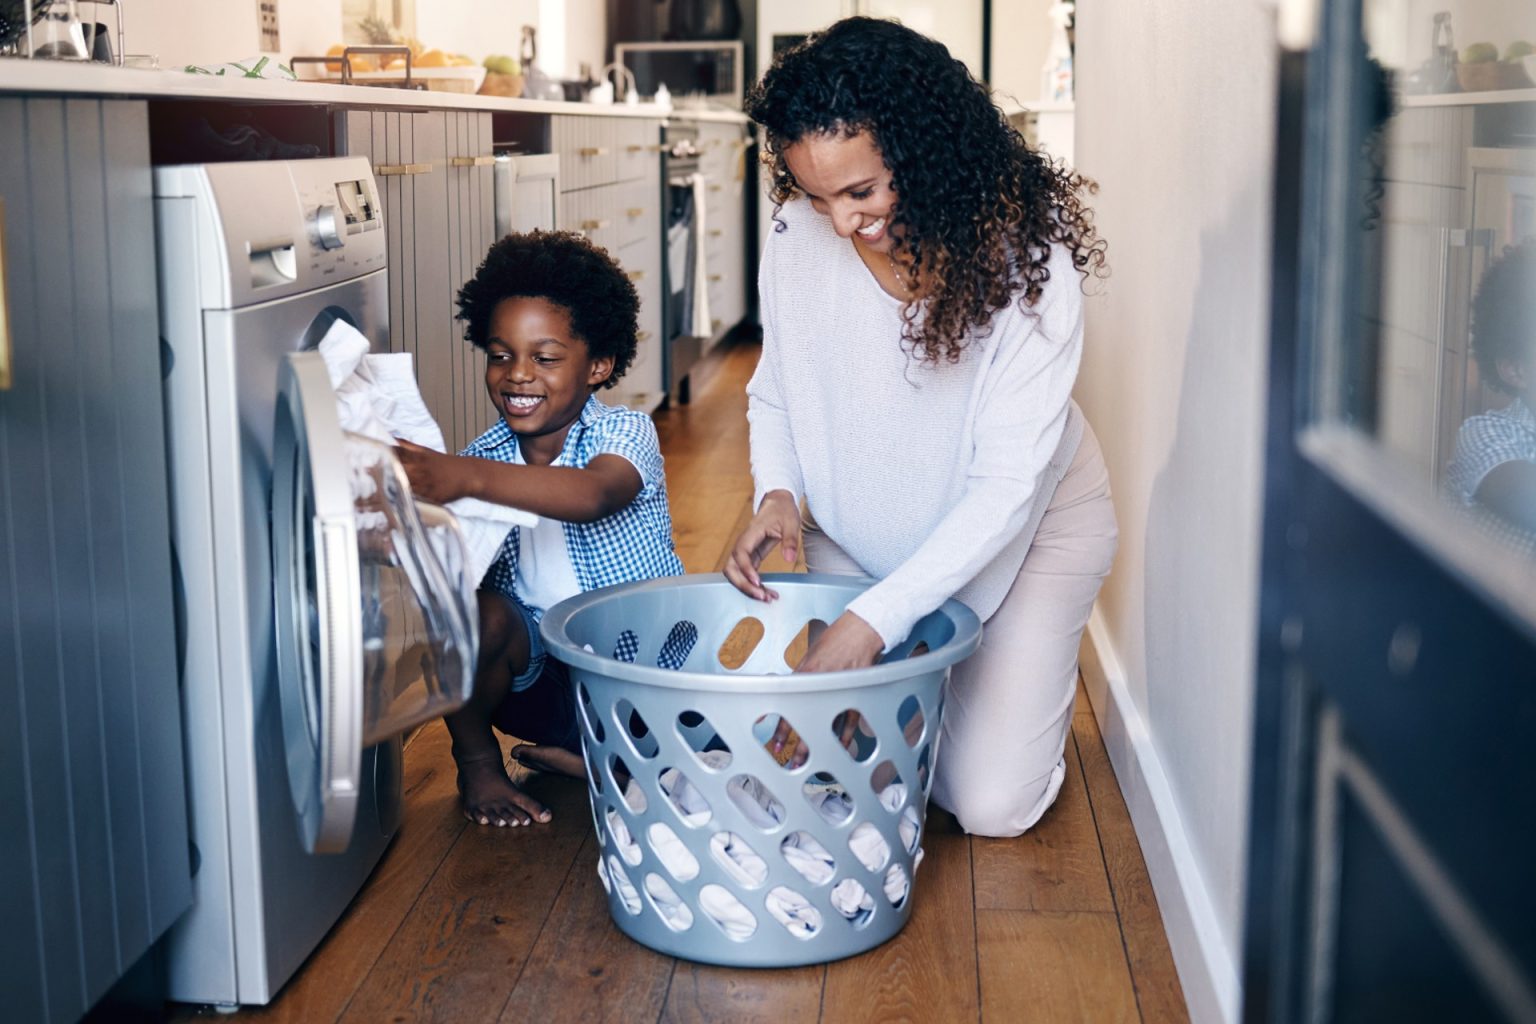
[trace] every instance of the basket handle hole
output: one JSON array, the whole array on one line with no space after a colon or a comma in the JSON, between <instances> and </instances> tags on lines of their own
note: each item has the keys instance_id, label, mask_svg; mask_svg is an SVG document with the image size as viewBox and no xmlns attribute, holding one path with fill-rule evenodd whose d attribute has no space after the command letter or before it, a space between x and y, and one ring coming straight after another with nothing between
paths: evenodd
<instances>
[{"instance_id":1,"label":"basket handle hole","mask_svg":"<svg viewBox=\"0 0 1536 1024\"><path fill-rule=\"evenodd\" d=\"M827 627L827 623L819 618L810 620L796 633L784 651L784 660L786 667L792 671L797 669L811 645L815 643Z\"/></svg>"},{"instance_id":2,"label":"basket handle hole","mask_svg":"<svg viewBox=\"0 0 1536 1024\"><path fill-rule=\"evenodd\" d=\"M826 772L815 772L806 779L801 788L805 798L814 810L829 824L835 826L843 825L852 815L854 808L852 800L843 786L834 776Z\"/></svg>"},{"instance_id":3,"label":"basket handle hole","mask_svg":"<svg viewBox=\"0 0 1536 1024\"><path fill-rule=\"evenodd\" d=\"M739 620L717 650L717 657L722 667L734 671L741 669L758 648L765 633L764 623L755 617L748 616Z\"/></svg>"},{"instance_id":4,"label":"basket handle hole","mask_svg":"<svg viewBox=\"0 0 1536 1024\"><path fill-rule=\"evenodd\" d=\"M796 831L784 837L780 844L780 851L787 863L813 886L823 885L831 881L836 872L836 862L830 852L810 833L803 831Z\"/></svg>"},{"instance_id":5,"label":"basket handle hole","mask_svg":"<svg viewBox=\"0 0 1536 1024\"><path fill-rule=\"evenodd\" d=\"M681 821L689 827L697 828L707 824L712 815L712 809L702 793L681 770L667 766L658 777L658 786Z\"/></svg>"},{"instance_id":6,"label":"basket handle hole","mask_svg":"<svg viewBox=\"0 0 1536 1024\"><path fill-rule=\"evenodd\" d=\"M922 741L925 732L926 718L921 702L915 695L909 695L901 704L897 713L897 722L903 736L909 747L915 747Z\"/></svg>"},{"instance_id":7,"label":"basket handle hole","mask_svg":"<svg viewBox=\"0 0 1536 1024\"><path fill-rule=\"evenodd\" d=\"M677 720L677 734L699 760L702 766L709 770L719 771L728 767L733 759L730 748L706 716L694 709L679 713Z\"/></svg>"},{"instance_id":8,"label":"basket handle hole","mask_svg":"<svg viewBox=\"0 0 1536 1024\"><path fill-rule=\"evenodd\" d=\"M690 621L682 620L673 625L657 656L657 667L670 670L682 670L697 642L699 634L697 626Z\"/></svg>"},{"instance_id":9,"label":"basket handle hole","mask_svg":"<svg viewBox=\"0 0 1536 1024\"><path fill-rule=\"evenodd\" d=\"M631 702L627 699L620 699L614 706L615 720L636 754L643 759L655 758L659 750L658 743L645 720Z\"/></svg>"},{"instance_id":10,"label":"basket handle hole","mask_svg":"<svg viewBox=\"0 0 1536 1024\"><path fill-rule=\"evenodd\" d=\"M872 726L867 719L858 709L848 708L834 717L832 721L832 732L838 743L854 760L861 763L870 759L878 748L878 741Z\"/></svg>"},{"instance_id":11,"label":"basket handle hole","mask_svg":"<svg viewBox=\"0 0 1536 1024\"><path fill-rule=\"evenodd\" d=\"M757 719L754 725L754 736L778 765L788 771L794 771L803 766L810 757L811 749L801 734L784 715L776 713L770 713Z\"/></svg>"}]
</instances>

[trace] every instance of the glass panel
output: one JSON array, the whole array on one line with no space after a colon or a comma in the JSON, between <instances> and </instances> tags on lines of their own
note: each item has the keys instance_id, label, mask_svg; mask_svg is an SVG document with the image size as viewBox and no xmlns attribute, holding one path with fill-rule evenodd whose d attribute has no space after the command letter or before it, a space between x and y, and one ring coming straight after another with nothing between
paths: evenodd
<instances>
[{"instance_id":1,"label":"glass panel","mask_svg":"<svg viewBox=\"0 0 1536 1024\"><path fill-rule=\"evenodd\" d=\"M458 708L470 693L476 644L473 629L478 622L472 583L465 574L462 541L450 516L431 506L417 506L390 447L350 433L346 442L356 513L364 653L364 742L370 744Z\"/></svg>"},{"instance_id":2,"label":"glass panel","mask_svg":"<svg viewBox=\"0 0 1536 1024\"><path fill-rule=\"evenodd\" d=\"M1368 0L1362 24L1366 59L1356 63L1353 114L1364 144L1350 148L1348 171L1335 167L1328 176L1344 186L1324 200L1325 281L1320 305L1338 310L1323 326L1314 404L1324 421L1342 422L1370 436L1420 503L1439 503L1451 528L1529 558L1536 554L1536 223L1536 6L1526 0Z\"/></svg>"}]
</instances>

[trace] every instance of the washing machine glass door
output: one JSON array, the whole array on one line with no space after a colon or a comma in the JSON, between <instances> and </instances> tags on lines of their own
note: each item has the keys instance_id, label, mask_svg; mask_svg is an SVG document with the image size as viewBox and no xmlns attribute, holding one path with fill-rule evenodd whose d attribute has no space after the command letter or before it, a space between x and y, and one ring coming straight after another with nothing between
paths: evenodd
<instances>
[{"instance_id":1,"label":"washing machine glass door","mask_svg":"<svg viewBox=\"0 0 1536 1024\"><path fill-rule=\"evenodd\" d=\"M323 359L315 351L288 355L283 366L274 437L273 518L275 601L280 689L289 779L305 845L311 852L340 852L349 845L361 787L362 750L418 723L457 710L469 697L478 642L475 584L465 573L465 546L456 520L442 508L415 501L392 446L340 430L335 397Z\"/></svg>"}]
</instances>

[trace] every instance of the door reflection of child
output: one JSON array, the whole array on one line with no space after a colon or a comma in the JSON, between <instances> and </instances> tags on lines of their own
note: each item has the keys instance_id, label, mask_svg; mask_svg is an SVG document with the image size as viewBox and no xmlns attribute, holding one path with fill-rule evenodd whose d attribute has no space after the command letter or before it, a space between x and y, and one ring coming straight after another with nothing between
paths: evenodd
<instances>
[{"instance_id":1,"label":"door reflection of child","mask_svg":"<svg viewBox=\"0 0 1536 1024\"><path fill-rule=\"evenodd\" d=\"M1536 415L1532 415L1536 394L1536 240L1529 240L1507 251L1485 271L1472 307L1473 349L1482 378L1493 387L1512 396L1510 404L1469 417L1460 428L1455 453L1447 469L1446 486L1449 496L1468 510L1482 527L1530 554L1536 555Z\"/></svg>"}]
</instances>

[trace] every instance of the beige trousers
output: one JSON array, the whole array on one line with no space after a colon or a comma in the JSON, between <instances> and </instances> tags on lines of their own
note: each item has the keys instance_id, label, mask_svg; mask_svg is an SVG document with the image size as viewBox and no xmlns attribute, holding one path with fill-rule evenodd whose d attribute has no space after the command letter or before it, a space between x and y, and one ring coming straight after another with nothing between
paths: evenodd
<instances>
[{"instance_id":1,"label":"beige trousers","mask_svg":"<svg viewBox=\"0 0 1536 1024\"><path fill-rule=\"evenodd\" d=\"M981 646L976 653L953 668L947 689L932 800L953 813L968 834L1015 837L1034 825L1055 800L1065 775L1063 752L1074 706L1080 638L1103 580L1109 572L1118 541L1106 467L1095 435L1085 422L1083 436L1070 467L1057 485L1017 578L997 611L985 622ZM804 549L808 571L864 575L859 566L806 515Z\"/></svg>"}]
</instances>

